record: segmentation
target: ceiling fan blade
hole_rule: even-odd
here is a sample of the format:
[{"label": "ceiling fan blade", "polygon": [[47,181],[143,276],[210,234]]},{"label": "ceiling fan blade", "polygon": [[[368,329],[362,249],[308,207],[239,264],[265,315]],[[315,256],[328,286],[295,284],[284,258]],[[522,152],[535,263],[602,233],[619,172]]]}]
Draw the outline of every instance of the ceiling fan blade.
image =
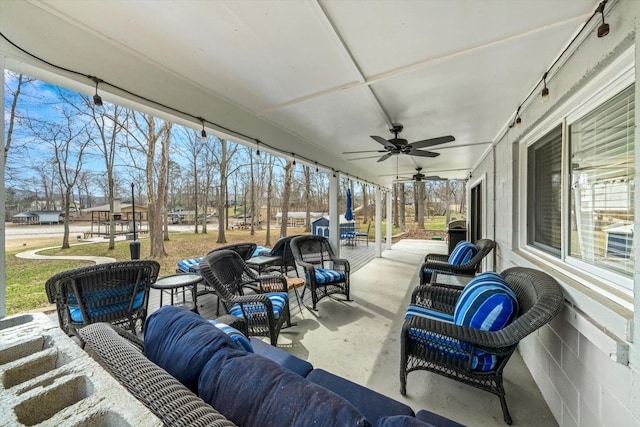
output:
[{"label": "ceiling fan blade", "polygon": [[388,159],[389,158],[393,155],[392,153],[388,153],[378,159],[378,162],[381,162]]},{"label": "ceiling fan blade", "polygon": [[380,153],[384,153],[387,151],[385,150],[366,150],[362,151],[356,151],[344,152],[341,154],[351,154],[368,153],[373,153],[377,152]]},{"label": "ceiling fan blade", "polygon": [[436,157],[440,155],[440,153],[433,152],[429,151],[425,151],[414,149],[412,149],[408,154],[407,152],[408,155],[424,157]]},{"label": "ceiling fan blade", "polygon": [[409,144],[413,149],[424,148],[444,143],[449,142],[455,141],[454,137],[450,135],[445,136],[417,141]]},{"label": "ceiling fan blade", "polygon": [[347,159],[347,161],[353,161],[358,160],[369,159],[378,158],[377,154],[376,156],[372,156],[362,157],[351,159]]},{"label": "ceiling fan blade", "polygon": [[396,148],[396,146],[391,143],[387,140],[381,137],[377,136],[370,136],[370,137],[384,146],[388,148]]}]

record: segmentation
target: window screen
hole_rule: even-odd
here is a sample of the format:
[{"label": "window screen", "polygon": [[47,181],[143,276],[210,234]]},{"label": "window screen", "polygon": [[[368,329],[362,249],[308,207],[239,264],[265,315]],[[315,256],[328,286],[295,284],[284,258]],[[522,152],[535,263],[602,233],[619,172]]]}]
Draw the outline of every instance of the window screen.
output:
[{"label": "window screen", "polygon": [[561,243],[561,182],[562,150],[562,134],[561,127],[559,126],[528,148],[528,163],[527,202],[528,207],[527,224],[528,244],[556,256],[560,257]]},{"label": "window screen", "polygon": [[571,189],[570,242],[569,252],[570,256],[591,264],[629,276],[633,274],[634,175],[635,171],[634,136],[634,87],[630,87],[570,126]]}]

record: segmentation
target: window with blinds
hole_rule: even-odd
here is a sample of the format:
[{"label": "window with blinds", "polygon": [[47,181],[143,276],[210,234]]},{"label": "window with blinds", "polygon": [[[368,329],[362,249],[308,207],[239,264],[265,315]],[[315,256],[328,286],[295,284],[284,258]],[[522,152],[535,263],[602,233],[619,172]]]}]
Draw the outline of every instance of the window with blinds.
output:
[{"label": "window with blinds", "polygon": [[562,140],[562,131],[560,125],[538,141],[529,147],[527,156],[528,162],[527,203],[528,207],[527,224],[528,244],[560,258],[561,252],[561,206]]},{"label": "window with blinds", "polygon": [[634,151],[634,87],[632,86],[617,95],[584,117],[571,124],[569,128],[570,152],[571,202],[570,223],[569,256],[595,266],[629,276],[633,275],[634,257],[633,253],[634,195],[635,156]]}]

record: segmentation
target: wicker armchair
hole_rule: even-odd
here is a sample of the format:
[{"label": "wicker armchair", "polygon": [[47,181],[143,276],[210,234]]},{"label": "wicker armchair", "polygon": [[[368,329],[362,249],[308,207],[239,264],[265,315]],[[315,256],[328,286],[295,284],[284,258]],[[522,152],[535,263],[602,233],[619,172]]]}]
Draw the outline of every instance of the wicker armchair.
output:
[{"label": "wicker armchair", "polygon": [[147,313],[149,287],[157,278],[160,267],[158,262],[151,260],[137,260],[102,264],[65,271],[57,274],[48,279],[45,285],[47,296],[50,303],[55,303],[60,327],[69,335],[78,336],[77,330],[92,323],[106,322],[120,325],[134,332],[138,323],[142,329]]},{"label": "wicker armchair", "polygon": [[177,427],[226,427],[235,425],[193,393],[175,378],[142,355],[143,343],[137,337],[118,328],[113,328],[103,323],[96,323],[81,329],[79,333],[82,340],[86,343],[85,349],[97,361],[131,393],[162,421],[164,426]]},{"label": "wicker armchair", "polygon": [[[219,250],[209,254],[200,262],[201,272],[208,286],[212,287],[223,302],[229,314],[246,319],[249,335],[269,337],[272,345],[276,346],[278,336],[284,322],[291,326],[288,297],[288,291],[285,277],[279,273],[258,275],[253,270],[249,268],[237,253],[229,250]],[[244,295],[244,289],[248,287],[265,293]]]},{"label": "wicker armchair", "polygon": [[[405,395],[408,372],[418,370],[427,370],[492,393],[499,397],[505,422],[511,424],[512,420],[508,410],[503,383],[503,369],[520,341],[554,318],[562,309],[564,305],[563,293],[558,283],[546,273],[528,268],[516,267],[504,271],[501,275],[515,294],[518,301],[519,310],[517,318],[502,329],[495,331],[487,331],[461,326],[448,322],[420,316],[409,317],[404,321],[401,334],[401,361],[400,370],[401,394]],[[435,286],[419,286],[413,291],[411,303],[417,305],[451,315],[461,290]],[[471,365],[479,354],[495,357],[493,368],[482,370],[474,370]]]},{"label": "wicker armchair", "polygon": [[350,283],[350,265],[347,259],[336,258],[327,238],[321,236],[303,235],[292,238],[291,247],[296,262],[305,272],[305,285],[302,297],[308,288],[311,292],[313,308],[315,310],[318,301],[327,296],[338,293],[346,296],[346,300],[349,301]]},{"label": "wicker armchair", "polygon": [[[237,253],[245,260],[250,259],[258,246],[254,243],[238,243],[234,244],[230,244],[215,248],[208,252],[208,254],[221,250],[231,250]],[[200,274],[200,269],[199,264],[203,257],[196,257],[196,258],[180,260],[177,264],[176,273],[193,273]]]},{"label": "wicker armchair", "polygon": [[452,274],[473,275],[479,270],[481,262],[495,247],[495,241],[488,239],[479,239],[474,243],[478,250],[476,254],[468,261],[459,265],[448,263],[449,255],[439,254],[426,254],[425,260],[420,269],[420,285],[424,285],[429,283],[431,275],[425,274],[425,270],[432,271],[438,271]]},{"label": "wicker armchair", "polygon": [[292,252],[290,244],[292,239],[298,236],[294,236],[281,237],[274,245],[270,251],[263,251],[258,255],[273,256],[277,256],[282,258],[274,263],[271,268],[275,267],[285,274],[292,268],[298,276],[295,259]]}]

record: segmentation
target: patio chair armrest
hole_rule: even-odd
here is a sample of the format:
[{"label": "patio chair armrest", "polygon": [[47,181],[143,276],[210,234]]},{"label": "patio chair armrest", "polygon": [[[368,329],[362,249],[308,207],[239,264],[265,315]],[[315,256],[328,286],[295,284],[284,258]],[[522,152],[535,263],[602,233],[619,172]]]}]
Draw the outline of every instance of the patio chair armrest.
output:
[{"label": "patio chair armrest", "polygon": [[425,285],[421,285],[416,287],[412,293],[411,300],[411,304],[419,305],[423,307],[437,310],[449,314],[453,314],[454,312],[455,305],[461,293],[461,290],[444,287]]},{"label": "patio chair armrest", "polygon": [[350,270],[350,264],[348,260],[343,258],[335,258],[337,259],[333,259],[333,267],[335,270],[339,270],[347,272],[351,271]]},{"label": "patio chair armrest", "polygon": [[434,261],[437,262],[448,263],[448,260],[449,256],[444,254],[436,254],[432,253],[426,255],[424,261],[425,263]]},{"label": "patio chair armrest", "polygon": [[[456,325],[452,323],[440,321],[430,318],[415,316],[405,320],[402,327],[402,335],[405,337],[409,329],[417,329],[439,337],[445,337],[471,344],[477,349],[489,352],[498,355],[506,355],[511,353],[514,347],[519,342],[508,338],[505,329],[497,331],[487,331]],[[456,350],[461,351],[460,346]]]}]

